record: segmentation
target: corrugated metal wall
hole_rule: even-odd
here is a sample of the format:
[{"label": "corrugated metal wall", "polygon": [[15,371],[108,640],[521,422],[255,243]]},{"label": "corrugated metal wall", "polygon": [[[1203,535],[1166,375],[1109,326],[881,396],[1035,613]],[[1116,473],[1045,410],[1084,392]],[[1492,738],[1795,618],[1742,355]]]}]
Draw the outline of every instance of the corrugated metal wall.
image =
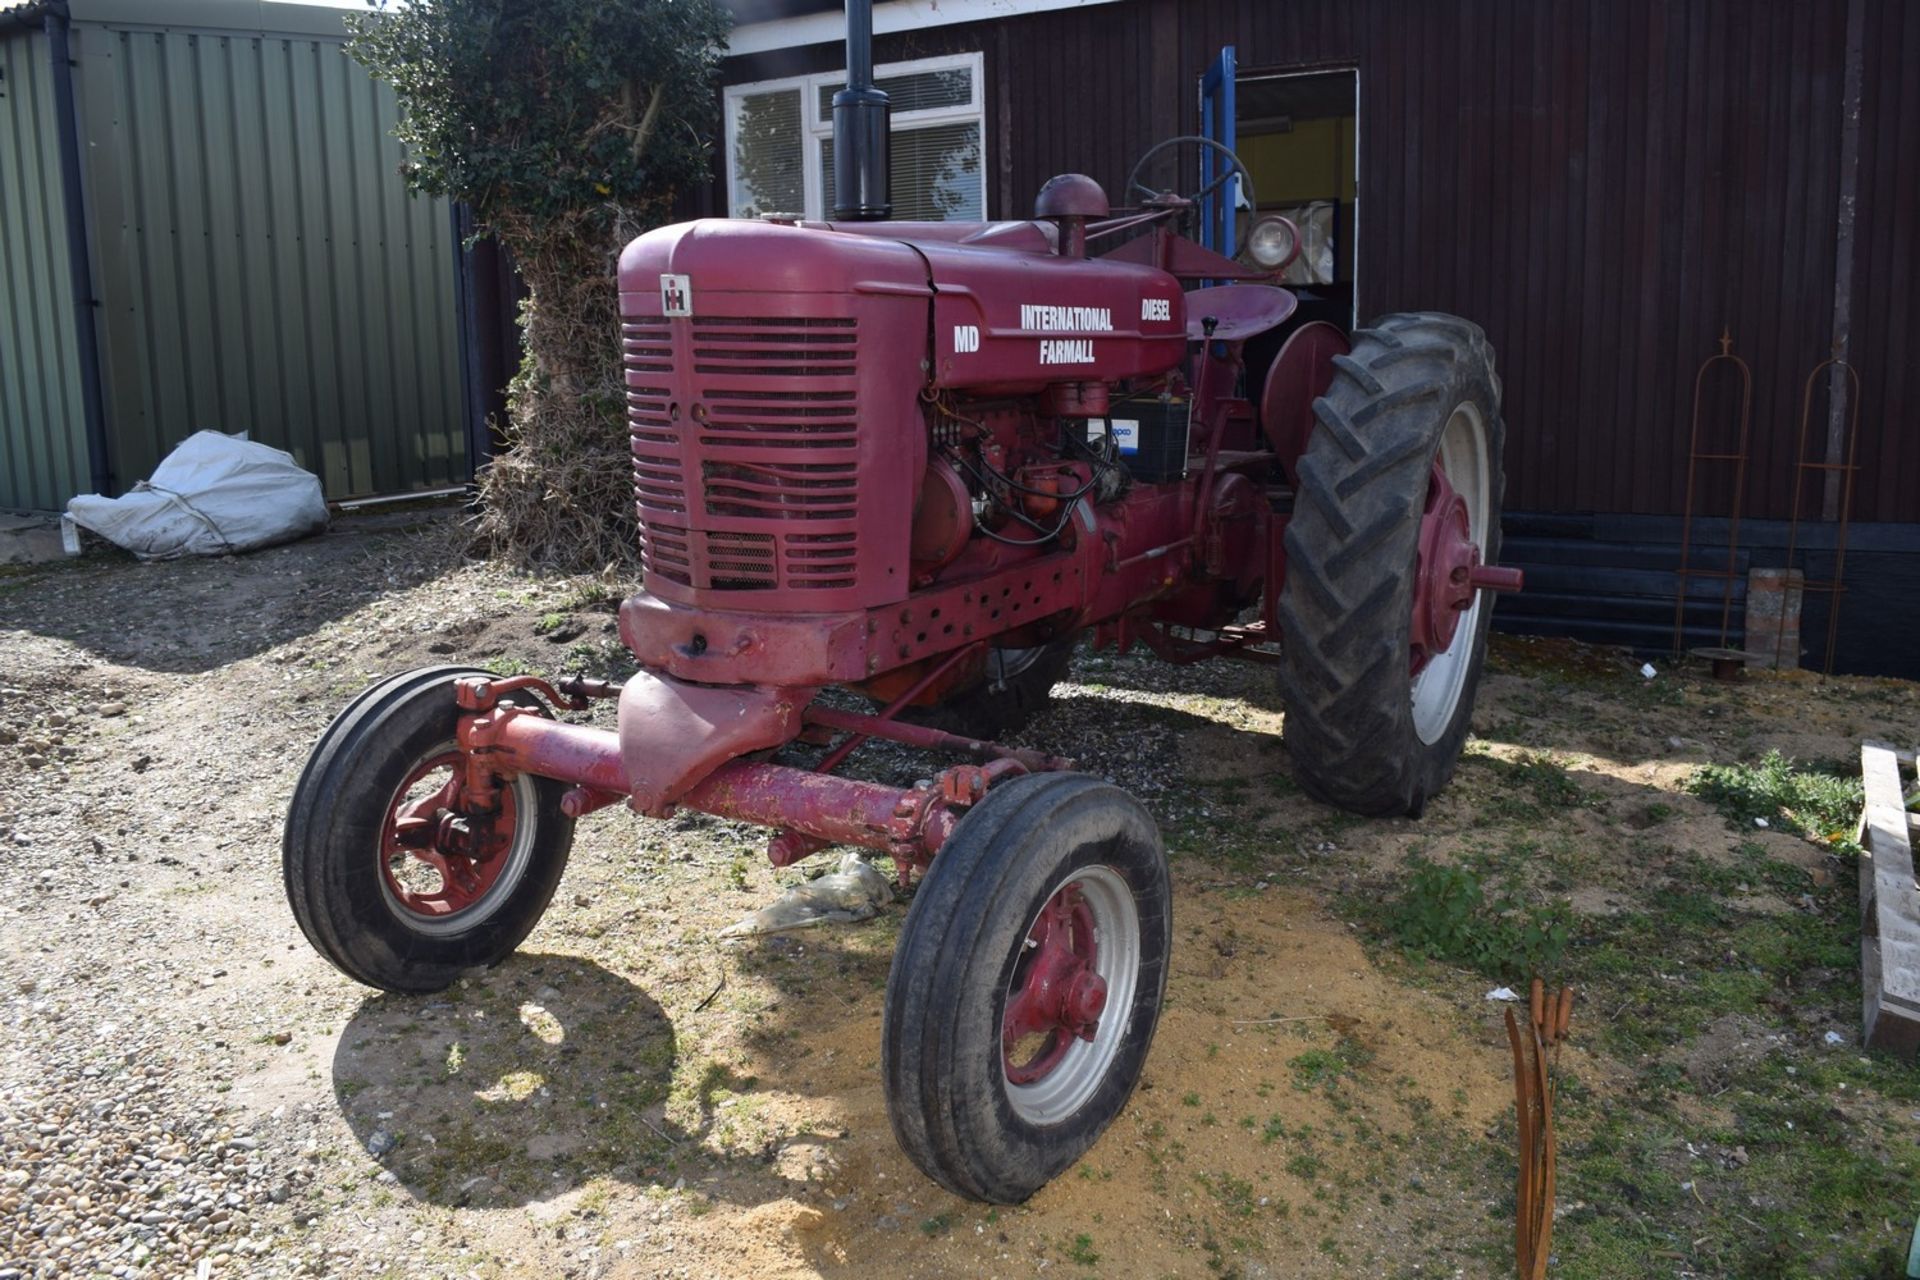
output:
[{"label": "corrugated metal wall", "polygon": [[[1040,185],[1058,171],[1089,172],[1117,196],[1128,166],[1153,140],[1197,129],[1197,76],[1222,45],[1236,44],[1241,72],[1345,64],[1360,70],[1360,309],[1363,314],[1426,308],[1454,311],[1484,324],[1500,352],[1508,400],[1508,507],[1539,512],[1675,514],[1681,511],[1693,375],[1726,326],[1755,375],[1748,515],[1786,517],[1803,379],[1831,346],[1847,12],[1846,0],[1553,0],[1348,0],[1132,0],[1123,4],[879,38],[879,60],[977,48],[987,56],[990,204],[998,216],[1027,216]],[[1920,4],[1866,0],[1869,21],[1854,295],[1855,356],[1865,382],[1860,520],[1920,521],[1920,376],[1910,371],[1920,320],[1919,222]],[[728,63],[734,82],[840,66],[840,50],[822,45]],[[1704,479],[1701,510],[1726,510],[1725,473]]]},{"label": "corrugated metal wall", "polygon": [[47,37],[34,31],[0,39],[0,187],[0,349],[0,508],[48,509],[62,505],[68,496],[87,487],[88,473],[75,322],[68,273],[67,235]]},{"label": "corrugated metal wall", "polygon": [[[341,39],[82,21],[78,11],[73,31],[102,337],[104,394],[114,471],[122,487],[147,474],[168,449],[196,429],[247,430],[321,475],[331,498],[460,484],[468,477],[460,392],[450,219],[445,202],[410,197],[401,181],[393,95],[344,54]],[[135,11],[161,19],[163,5]]]}]

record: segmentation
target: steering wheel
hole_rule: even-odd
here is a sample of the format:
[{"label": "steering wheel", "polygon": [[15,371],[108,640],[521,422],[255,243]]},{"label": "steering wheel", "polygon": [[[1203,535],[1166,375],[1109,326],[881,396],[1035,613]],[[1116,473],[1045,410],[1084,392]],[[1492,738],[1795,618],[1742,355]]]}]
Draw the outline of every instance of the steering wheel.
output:
[{"label": "steering wheel", "polygon": [[1145,185],[1139,179],[1155,155],[1169,148],[1190,144],[1216,151],[1228,161],[1224,170],[1204,187],[1183,199],[1194,206],[1220,189],[1236,174],[1240,177],[1250,207],[1257,208],[1251,176],[1237,155],[1223,144],[1200,135],[1181,135],[1158,142],[1139,157],[1128,176],[1125,192],[1128,199],[1138,192],[1151,199],[1179,193],[1159,191]]}]

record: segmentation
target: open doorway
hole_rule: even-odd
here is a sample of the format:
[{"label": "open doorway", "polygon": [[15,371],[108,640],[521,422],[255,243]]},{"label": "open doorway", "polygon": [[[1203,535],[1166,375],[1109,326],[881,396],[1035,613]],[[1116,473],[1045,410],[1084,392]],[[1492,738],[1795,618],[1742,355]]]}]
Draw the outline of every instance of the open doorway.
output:
[{"label": "open doorway", "polygon": [[1303,234],[1302,252],[1285,271],[1282,281],[1298,292],[1301,319],[1327,320],[1347,329],[1359,324],[1355,308],[1359,260],[1357,238],[1359,87],[1357,68],[1251,71],[1236,75],[1234,89],[1234,149],[1249,173],[1259,213],[1278,213],[1291,219]]}]

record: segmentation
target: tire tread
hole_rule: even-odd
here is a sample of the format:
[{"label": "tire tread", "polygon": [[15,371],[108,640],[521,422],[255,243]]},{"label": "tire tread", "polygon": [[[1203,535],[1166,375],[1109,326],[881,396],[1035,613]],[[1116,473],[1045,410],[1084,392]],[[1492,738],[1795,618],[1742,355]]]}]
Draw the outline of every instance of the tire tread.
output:
[{"label": "tire tread", "polygon": [[1414,735],[1404,647],[1411,621],[1412,573],[1427,474],[1447,411],[1465,397],[1480,403],[1489,435],[1492,524],[1486,558],[1496,560],[1503,481],[1500,453],[1504,435],[1492,349],[1478,325],[1440,312],[1388,315],[1353,333],[1351,353],[1334,359],[1334,378],[1326,394],[1315,401],[1316,430],[1298,465],[1299,498],[1285,535],[1288,572],[1277,607],[1284,643],[1277,681],[1286,707],[1283,733],[1302,789],[1323,801],[1367,815],[1416,814],[1451,775],[1468,719],[1479,665],[1470,670],[1455,724],[1431,749]]}]

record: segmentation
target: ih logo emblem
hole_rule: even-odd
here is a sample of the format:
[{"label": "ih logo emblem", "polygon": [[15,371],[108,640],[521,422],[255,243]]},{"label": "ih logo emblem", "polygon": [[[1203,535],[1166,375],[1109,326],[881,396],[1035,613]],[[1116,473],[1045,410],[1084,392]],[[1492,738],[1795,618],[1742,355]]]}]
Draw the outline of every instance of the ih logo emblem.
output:
[{"label": "ih logo emblem", "polygon": [[661,300],[663,315],[669,317],[683,317],[692,315],[690,276],[682,274],[661,274],[660,279]]}]

